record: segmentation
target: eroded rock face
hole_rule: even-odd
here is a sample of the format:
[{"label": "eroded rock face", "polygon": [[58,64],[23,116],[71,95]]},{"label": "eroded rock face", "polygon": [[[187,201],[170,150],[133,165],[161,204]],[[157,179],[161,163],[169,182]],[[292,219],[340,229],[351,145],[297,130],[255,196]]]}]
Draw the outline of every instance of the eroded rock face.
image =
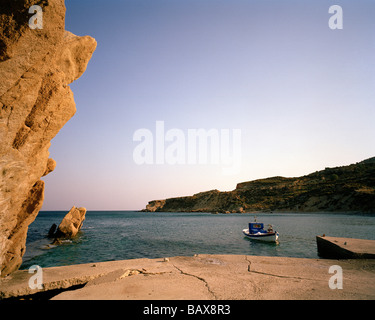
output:
[{"label": "eroded rock face", "polygon": [[[5,276],[18,268],[22,263],[28,226],[35,218],[42,206],[44,194],[44,182],[39,179],[54,170],[56,164],[54,160],[49,158],[48,150],[51,140],[75,113],[76,109],[72,92],[68,85],[82,75],[96,47],[96,41],[89,36],[79,37],[65,31],[65,6],[63,0],[3,0],[0,6],[0,175],[0,262],[1,276]],[[31,16],[27,11],[35,3],[43,9],[43,29],[32,29],[27,25]]]}]

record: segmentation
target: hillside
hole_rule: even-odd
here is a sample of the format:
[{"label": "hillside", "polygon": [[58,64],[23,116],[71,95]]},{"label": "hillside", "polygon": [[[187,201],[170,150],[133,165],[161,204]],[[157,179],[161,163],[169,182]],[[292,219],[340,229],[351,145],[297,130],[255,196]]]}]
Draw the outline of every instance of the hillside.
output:
[{"label": "hillside", "polygon": [[152,212],[156,211],[171,212],[213,212],[232,213],[236,212],[273,211],[311,212],[316,211],[341,212],[375,212],[375,157],[354,164],[321,170],[305,176],[294,178],[274,177],[239,183],[234,191],[224,192],[213,190],[199,193],[192,196],[181,197],[150,201],[143,211]]}]

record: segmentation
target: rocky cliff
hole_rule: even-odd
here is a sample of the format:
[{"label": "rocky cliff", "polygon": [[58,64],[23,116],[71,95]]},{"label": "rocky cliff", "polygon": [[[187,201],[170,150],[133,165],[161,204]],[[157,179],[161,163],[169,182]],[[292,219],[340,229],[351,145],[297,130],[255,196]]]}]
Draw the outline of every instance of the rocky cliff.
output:
[{"label": "rocky cliff", "polygon": [[156,211],[173,212],[185,211],[206,212],[224,212],[222,213],[265,211],[293,211],[297,212],[328,211],[352,211],[375,212],[375,157],[352,165],[326,169],[301,177],[293,178],[275,177],[240,183],[237,186],[235,190],[228,192],[222,192],[215,190],[199,193],[192,196],[150,201],[143,211],[152,212]]},{"label": "rocky cliff", "polygon": [[[56,164],[54,160],[49,158],[48,150],[51,140],[75,113],[76,109],[72,92],[68,85],[82,75],[96,47],[96,41],[89,36],[79,37],[65,30],[65,6],[63,0],[2,0],[0,7],[0,176],[0,258],[1,276],[5,276],[20,266],[25,249],[25,244],[28,226],[35,218],[43,204],[44,183],[40,178],[54,170]],[[32,29],[29,25],[30,14],[28,9],[33,5],[38,5],[42,9],[43,29]]]}]

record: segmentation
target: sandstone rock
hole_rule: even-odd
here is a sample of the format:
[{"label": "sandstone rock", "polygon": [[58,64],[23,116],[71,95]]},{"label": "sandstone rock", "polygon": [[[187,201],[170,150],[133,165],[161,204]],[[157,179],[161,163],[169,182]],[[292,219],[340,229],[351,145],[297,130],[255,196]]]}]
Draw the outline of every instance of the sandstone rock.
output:
[{"label": "sandstone rock", "polygon": [[[83,73],[96,47],[96,41],[88,36],[78,37],[64,30],[65,20],[65,8],[63,0],[2,0],[0,15],[0,213],[0,266],[1,276],[5,276],[20,266],[25,249],[25,243],[28,226],[35,218],[42,206],[44,194],[44,182],[39,179],[53,170],[56,164],[49,156],[48,150],[51,140],[74,114],[76,110],[73,95],[68,85]],[[30,30],[28,23],[30,16],[28,9],[35,4],[41,6],[43,11],[43,29]]]},{"label": "sandstone rock", "polygon": [[56,238],[61,238],[70,239],[76,236],[76,235],[81,228],[84,220],[85,220],[85,215],[87,210],[83,207],[77,208],[74,205],[71,209],[63,219],[59,226],[58,227],[56,232],[54,236]]},{"label": "sandstone rock", "polygon": [[43,176],[45,176],[52,172],[55,169],[56,165],[56,161],[54,159],[50,158],[49,158],[47,162],[46,168],[44,174],[43,172]]}]

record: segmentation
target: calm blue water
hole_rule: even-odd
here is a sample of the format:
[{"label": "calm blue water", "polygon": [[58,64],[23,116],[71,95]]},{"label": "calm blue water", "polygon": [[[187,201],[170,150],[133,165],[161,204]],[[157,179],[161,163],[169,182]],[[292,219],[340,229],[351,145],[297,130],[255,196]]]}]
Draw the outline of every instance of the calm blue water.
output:
[{"label": "calm blue water", "polygon": [[243,236],[242,231],[254,218],[254,214],[243,214],[215,215],[208,213],[146,213],[130,211],[88,211],[82,229],[76,238],[52,249],[42,249],[52,241],[45,237],[53,223],[59,224],[67,212],[40,212],[36,220],[29,227],[26,252],[21,269],[25,269],[34,264],[45,267],[115,260],[142,258],[156,258],[176,256],[191,256],[195,254],[239,254],[294,257],[318,258],[315,237],[324,233],[328,236],[348,237],[368,239],[375,239],[375,216],[371,215],[320,213],[303,213],[257,214],[257,221],[272,225],[280,233],[279,244],[262,243],[247,239]]}]

